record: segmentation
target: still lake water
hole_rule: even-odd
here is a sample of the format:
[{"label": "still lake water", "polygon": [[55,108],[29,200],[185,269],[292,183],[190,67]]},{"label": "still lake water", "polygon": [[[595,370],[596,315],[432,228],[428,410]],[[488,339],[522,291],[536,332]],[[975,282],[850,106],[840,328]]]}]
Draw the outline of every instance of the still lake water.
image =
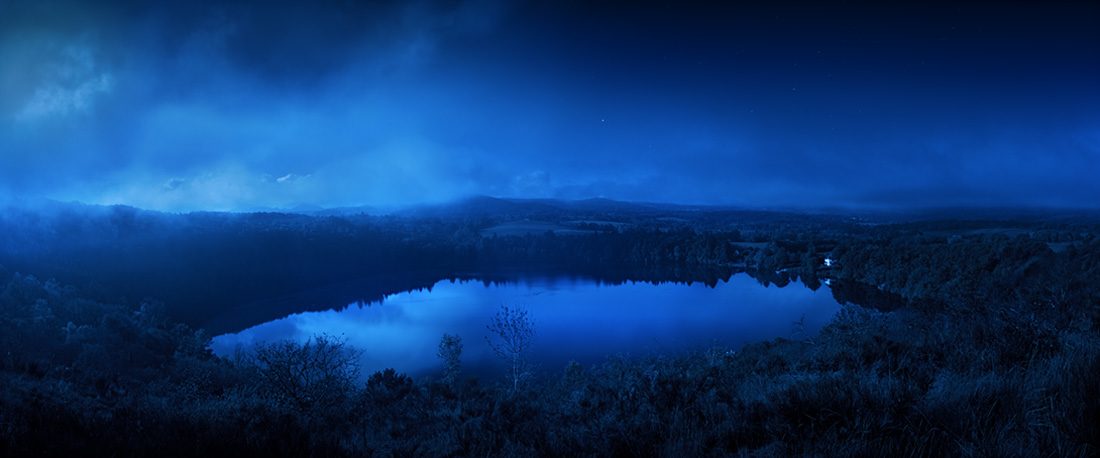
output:
[{"label": "still lake water", "polygon": [[763,286],[748,275],[737,274],[713,287],[702,284],[628,282],[611,286],[589,279],[570,277],[517,277],[504,282],[443,280],[429,288],[387,296],[382,302],[369,305],[353,304],[342,311],[305,312],[252,327],[238,333],[215,336],[211,349],[220,356],[232,356],[238,347],[246,351],[259,342],[286,339],[304,340],[322,333],[346,338],[349,344],[363,351],[361,367],[364,376],[391,367],[410,376],[441,375],[441,363],[435,355],[443,333],[458,334],[463,340],[462,364],[464,374],[491,378],[503,373],[504,364],[492,353],[486,341],[488,320],[503,305],[525,307],[535,322],[536,334],[532,357],[543,373],[561,371],[571,359],[587,367],[605,361],[608,355],[627,354],[640,357],[656,353],[671,353],[720,345],[736,349],[745,344],[781,337],[797,337],[794,324],[804,316],[802,332],[813,337],[841,308],[826,285],[814,292],[795,281],[785,287]]}]

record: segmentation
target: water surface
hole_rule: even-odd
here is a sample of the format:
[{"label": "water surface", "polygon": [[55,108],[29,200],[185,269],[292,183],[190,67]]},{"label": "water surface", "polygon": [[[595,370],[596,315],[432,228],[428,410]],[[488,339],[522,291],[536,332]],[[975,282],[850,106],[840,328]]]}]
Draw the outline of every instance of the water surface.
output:
[{"label": "water surface", "polygon": [[[439,375],[442,367],[435,354],[443,333],[456,334],[463,338],[463,372],[489,378],[503,372],[503,363],[492,353],[486,341],[488,320],[503,305],[526,308],[535,322],[537,334],[531,356],[544,372],[558,372],[572,359],[587,366],[603,362],[607,355],[624,354],[635,356],[708,348],[714,344],[739,349],[743,344],[781,337],[813,336],[841,308],[826,286],[814,292],[796,281],[783,288],[762,285],[746,274],[735,275],[713,287],[702,284],[628,282],[611,286],[586,278],[526,276],[498,282],[483,281],[441,280],[430,288],[396,294],[372,305],[353,304],[344,310],[301,313],[214,338],[213,349],[218,355],[232,355],[237,347],[247,350],[258,342],[282,339],[304,340],[321,333],[345,337],[349,344],[363,351],[362,368],[364,375],[390,367],[414,376]],[[802,326],[792,324],[802,319]]]}]

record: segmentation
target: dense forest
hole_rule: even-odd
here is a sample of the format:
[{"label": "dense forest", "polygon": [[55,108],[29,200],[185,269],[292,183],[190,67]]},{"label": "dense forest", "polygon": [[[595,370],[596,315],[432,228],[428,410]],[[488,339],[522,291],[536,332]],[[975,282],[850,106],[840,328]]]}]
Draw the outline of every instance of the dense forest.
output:
[{"label": "dense forest", "polygon": [[[1100,456],[1100,235],[1100,224],[1089,215],[1008,213],[972,215],[832,215],[590,201],[521,201],[480,198],[446,206],[422,207],[382,216],[355,212],[166,214],[135,209],[49,202],[11,205],[0,214],[0,455],[492,456]],[[353,349],[337,337],[319,336],[308,342],[269,342],[254,353],[219,359],[208,350],[212,334],[250,325],[214,320],[224,310],[290,295],[308,299],[299,309],[341,308],[454,276],[551,268],[616,280],[715,282],[744,271],[762,283],[783,285],[797,278],[813,289],[828,281],[836,297],[849,305],[816,336],[793,336],[731,348],[637,357],[612,355],[600,366],[569,365],[520,382],[464,377],[460,371],[461,344],[443,335],[439,376],[413,380],[396,369],[359,375]],[[361,297],[350,297],[330,284],[356,284]],[[272,305],[270,319],[290,313]]]}]

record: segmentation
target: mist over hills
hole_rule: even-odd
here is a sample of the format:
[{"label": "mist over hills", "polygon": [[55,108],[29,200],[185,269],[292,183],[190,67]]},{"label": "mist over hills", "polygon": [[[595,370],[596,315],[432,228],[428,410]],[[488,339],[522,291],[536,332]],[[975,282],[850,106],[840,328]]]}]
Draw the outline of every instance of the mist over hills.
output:
[{"label": "mist over hills", "polygon": [[891,222],[951,220],[1026,221],[1030,222],[1089,223],[1100,221],[1100,208],[1044,206],[1008,206],[996,207],[974,206],[934,206],[905,209],[882,209],[835,207],[764,207],[623,201],[604,198],[572,199],[512,198],[477,195],[443,203],[390,206],[369,205],[325,208],[317,205],[300,205],[290,208],[259,207],[242,211],[222,212],[165,212],[122,205],[87,204],[75,201],[67,202],[44,198],[0,198],[0,209],[20,209],[45,215],[61,212],[87,212],[91,215],[99,214],[109,208],[131,208],[142,212],[170,214],[203,213],[247,214],[252,213],[271,213],[294,214],[316,217],[370,215],[389,215],[415,218],[502,217],[530,218],[549,217],[558,218],[563,212],[582,216],[674,216],[709,214],[734,215],[756,218],[767,216],[795,215],[848,218],[870,222]]}]

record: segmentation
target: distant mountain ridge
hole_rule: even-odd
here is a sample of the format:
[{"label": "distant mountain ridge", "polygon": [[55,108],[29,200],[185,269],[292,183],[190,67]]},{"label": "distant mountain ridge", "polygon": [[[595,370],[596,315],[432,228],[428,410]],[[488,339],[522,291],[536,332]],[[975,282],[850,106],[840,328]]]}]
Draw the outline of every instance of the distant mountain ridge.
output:
[{"label": "distant mountain ridge", "polygon": [[61,201],[43,198],[16,198],[0,199],[0,208],[31,210],[37,212],[79,211],[85,213],[98,213],[112,208],[162,214],[207,213],[246,214],[271,213],[317,217],[369,215],[373,216],[390,215],[415,218],[453,218],[510,217],[519,219],[547,217],[567,213],[614,216],[652,216],[659,213],[682,216],[712,213],[750,217],[786,215],[790,217],[823,216],[870,222],[887,223],[959,220],[964,221],[997,221],[1076,222],[1087,223],[1100,222],[1100,209],[1027,207],[1013,208],[997,208],[945,207],[881,210],[837,208],[779,208],[624,201],[602,198],[575,199],[527,198],[497,197],[478,195],[449,202],[406,206],[387,206],[365,205],[326,208],[318,205],[304,204],[289,208],[259,207],[236,211],[212,211],[168,212],[121,205],[88,204],[76,201]]}]

